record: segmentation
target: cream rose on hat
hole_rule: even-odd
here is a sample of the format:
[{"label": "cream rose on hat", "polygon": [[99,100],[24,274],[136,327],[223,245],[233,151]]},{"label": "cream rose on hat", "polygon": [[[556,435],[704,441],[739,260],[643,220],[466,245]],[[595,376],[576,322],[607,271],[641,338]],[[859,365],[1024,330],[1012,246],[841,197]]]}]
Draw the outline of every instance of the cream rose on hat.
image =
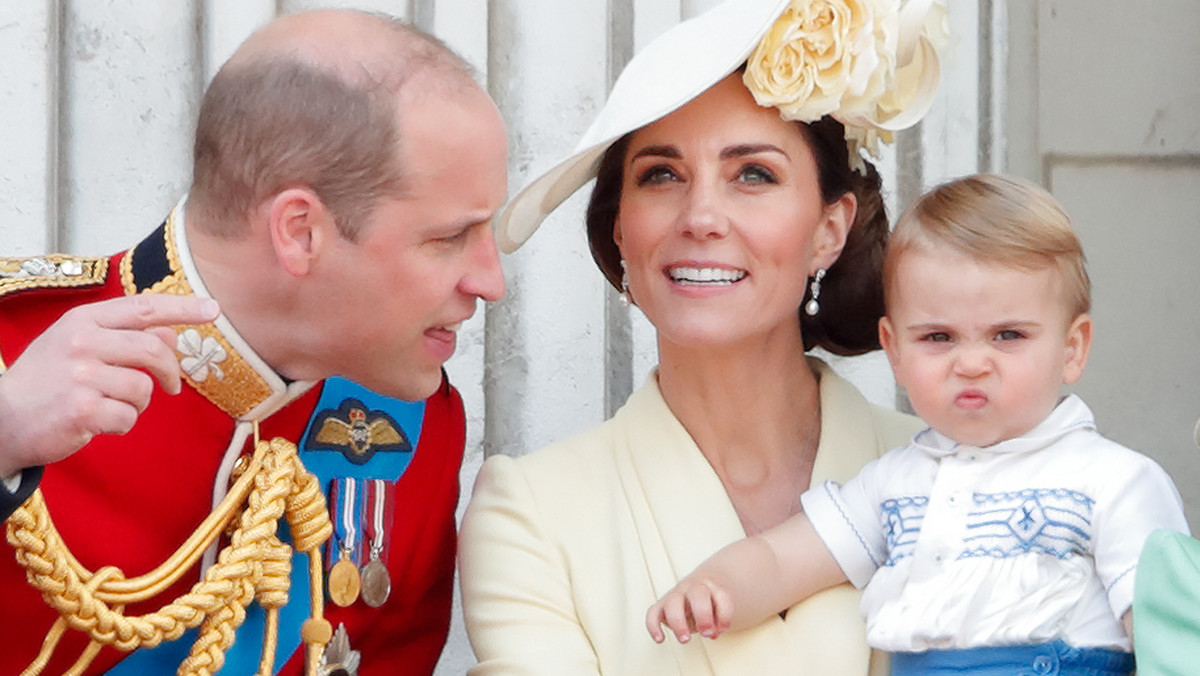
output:
[{"label": "cream rose on hat", "polygon": [[761,41],[747,62],[744,81],[760,105],[777,107],[785,119],[811,122],[846,108],[854,107],[861,113],[869,112],[871,100],[881,97],[885,87],[885,76],[896,42],[896,5],[886,2],[871,3],[867,0],[793,0]]},{"label": "cream rose on hat", "polygon": [[747,61],[743,80],[760,105],[778,108],[784,120],[813,122],[828,114],[845,125],[851,163],[861,168],[859,148],[878,158],[878,141],[892,142],[892,132],[912,125],[929,110],[940,74],[936,49],[948,40],[944,7],[929,0],[910,0],[902,6],[898,0],[792,0]]},{"label": "cream rose on hat", "polygon": [[523,244],[555,208],[594,177],[604,152],[621,137],[675,111],[744,65],[744,81],[760,105],[777,107],[783,119],[810,122],[828,114],[843,123],[852,166],[862,169],[861,148],[875,155],[879,139],[890,143],[892,132],[915,124],[930,108],[940,74],[938,47],[948,41],[945,10],[940,0],[726,0],[705,13],[673,26],[633,56],[616,81],[606,103],[571,154],[533,179],[496,217],[496,239],[502,251],[511,252]]}]

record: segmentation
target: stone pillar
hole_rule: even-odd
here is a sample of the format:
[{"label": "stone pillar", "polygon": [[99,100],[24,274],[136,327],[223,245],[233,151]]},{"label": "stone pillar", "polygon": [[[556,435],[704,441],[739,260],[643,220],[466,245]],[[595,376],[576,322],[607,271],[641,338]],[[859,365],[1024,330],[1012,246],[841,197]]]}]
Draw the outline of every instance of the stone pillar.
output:
[{"label": "stone pillar", "polygon": [[[604,354],[604,282],[590,257],[583,226],[584,190],[548,219],[523,248],[503,260],[509,289],[507,298],[489,308],[487,319],[487,351],[485,452],[519,455],[600,422],[604,416],[605,361]],[[510,194],[515,194],[528,180],[569,153],[606,98],[608,80],[608,3],[603,0],[492,0],[489,18],[489,87],[510,128]]]},{"label": "stone pillar", "polygon": [[4,125],[0,125],[0,256],[36,255],[57,248],[58,192],[57,156],[58,112],[56,103],[59,81],[57,46],[59,40],[57,11],[53,2],[31,3],[9,2],[0,6],[0,108],[3,112]]},{"label": "stone pillar", "polygon": [[62,132],[60,151],[64,235],[60,246],[74,253],[103,253],[133,245],[166,214],[190,183],[191,138],[202,79],[196,39],[197,0],[167,3],[105,4],[74,0],[64,7],[61,61],[62,86],[59,100]]},{"label": "stone pillar", "polygon": [[204,4],[201,43],[203,63],[203,79],[206,86],[223,64],[249,35],[275,18],[276,0],[206,0]]}]

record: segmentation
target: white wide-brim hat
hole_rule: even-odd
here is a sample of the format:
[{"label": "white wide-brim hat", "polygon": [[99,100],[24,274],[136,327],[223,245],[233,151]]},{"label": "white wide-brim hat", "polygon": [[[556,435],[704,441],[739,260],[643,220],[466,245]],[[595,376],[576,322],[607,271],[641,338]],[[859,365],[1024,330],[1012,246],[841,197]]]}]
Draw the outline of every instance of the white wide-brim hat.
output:
[{"label": "white wide-brim hat", "polygon": [[[632,58],[618,78],[604,106],[571,155],[531,182],[506,206],[495,221],[499,248],[509,254],[525,242],[552,211],[596,175],[601,157],[616,140],[683,107],[754,57],[753,70],[762,66],[756,48],[770,32],[774,48],[782,31],[771,31],[788,9],[824,11],[819,0],[726,0],[722,4],[663,33]],[[869,21],[855,30],[867,31],[849,39],[857,55],[865,37],[868,56],[856,57],[852,87],[847,79],[833,106],[816,111],[806,108],[813,100],[828,104],[828,92],[811,100],[805,87],[769,92],[765,100],[752,88],[759,105],[781,106],[781,118],[792,120],[813,121],[828,113],[845,124],[851,162],[858,159],[859,147],[871,151],[875,141],[864,147],[860,138],[865,130],[869,139],[914,125],[930,109],[940,76],[939,54],[933,42],[949,36],[930,36],[934,23],[945,21],[940,0],[887,0],[881,5],[867,11]],[[786,41],[798,35],[806,41],[808,33],[785,23],[782,30]],[[880,103],[891,86],[897,92],[884,111]],[[880,68],[890,72],[881,90],[875,77]]]},{"label": "white wide-brim hat", "polygon": [[511,253],[524,243],[553,210],[596,175],[601,155],[618,139],[675,111],[719,82],[747,60],[763,37],[789,4],[790,0],[727,0],[706,13],[676,25],[655,39],[632,58],[616,81],[605,105],[569,157],[555,165],[528,185],[503,209],[496,221],[497,242],[502,252]]}]

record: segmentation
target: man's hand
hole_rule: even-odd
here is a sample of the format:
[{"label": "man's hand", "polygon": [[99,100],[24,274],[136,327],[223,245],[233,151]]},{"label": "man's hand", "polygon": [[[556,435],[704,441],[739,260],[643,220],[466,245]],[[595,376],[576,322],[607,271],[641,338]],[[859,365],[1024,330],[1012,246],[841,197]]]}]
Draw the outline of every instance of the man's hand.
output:
[{"label": "man's hand", "polygon": [[732,609],[732,599],[729,593],[709,580],[694,579],[689,575],[647,611],[646,622],[647,629],[656,642],[661,643],[666,639],[661,628],[664,624],[673,632],[680,643],[687,643],[692,633],[698,633],[708,638],[716,638],[731,627]]},{"label": "man's hand", "polygon": [[31,343],[0,379],[0,476],[9,476],[26,467],[48,464],[71,455],[100,434],[125,434],[149,403],[156,379],[166,393],[177,394],[181,389],[181,370],[174,350],[176,335],[171,325],[207,323],[220,313],[216,301],[188,296],[141,294],[85,305],[70,310]]}]

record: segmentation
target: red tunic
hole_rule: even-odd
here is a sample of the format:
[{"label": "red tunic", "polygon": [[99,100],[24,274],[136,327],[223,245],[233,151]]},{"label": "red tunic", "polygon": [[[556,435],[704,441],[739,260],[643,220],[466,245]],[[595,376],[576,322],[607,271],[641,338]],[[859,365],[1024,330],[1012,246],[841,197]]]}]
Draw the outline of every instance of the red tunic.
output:
[{"label": "red tunic", "polygon": [[[41,487],[52,517],[67,546],[89,571],[114,564],[130,578],[150,572],[171,555],[212,510],[216,478],[238,421],[203,395],[193,384],[174,397],[158,390],[132,430],[124,436],[100,436],[70,458],[46,467]],[[446,382],[425,404],[416,449],[395,490],[394,518],[387,558],[393,589],[388,601],[376,610],[360,601],[345,609],[326,602],[325,615],[335,628],[344,623],[353,649],[362,653],[359,674],[431,674],[441,651],[449,625],[455,546],[454,514],[464,442],[464,413],[458,392]],[[138,249],[111,257],[107,271],[95,285],[61,288],[0,289],[0,362],[11,365],[32,340],[71,307],[127,294],[119,273],[122,260]],[[28,584],[7,543],[8,554],[0,558],[0,633],[6,646],[0,652],[0,674],[19,674],[34,658],[57,615]],[[299,444],[325,386],[322,382],[259,422],[262,439],[280,436]],[[43,674],[60,674],[73,663],[88,642],[83,634],[69,630]],[[198,566],[167,592],[138,607],[125,608],[126,616],[151,612],[187,591],[198,579]],[[107,646],[86,673],[105,673],[127,655]],[[280,673],[302,673],[302,648],[288,661],[275,664]],[[292,601],[308,597],[308,589],[292,589]]]}]

